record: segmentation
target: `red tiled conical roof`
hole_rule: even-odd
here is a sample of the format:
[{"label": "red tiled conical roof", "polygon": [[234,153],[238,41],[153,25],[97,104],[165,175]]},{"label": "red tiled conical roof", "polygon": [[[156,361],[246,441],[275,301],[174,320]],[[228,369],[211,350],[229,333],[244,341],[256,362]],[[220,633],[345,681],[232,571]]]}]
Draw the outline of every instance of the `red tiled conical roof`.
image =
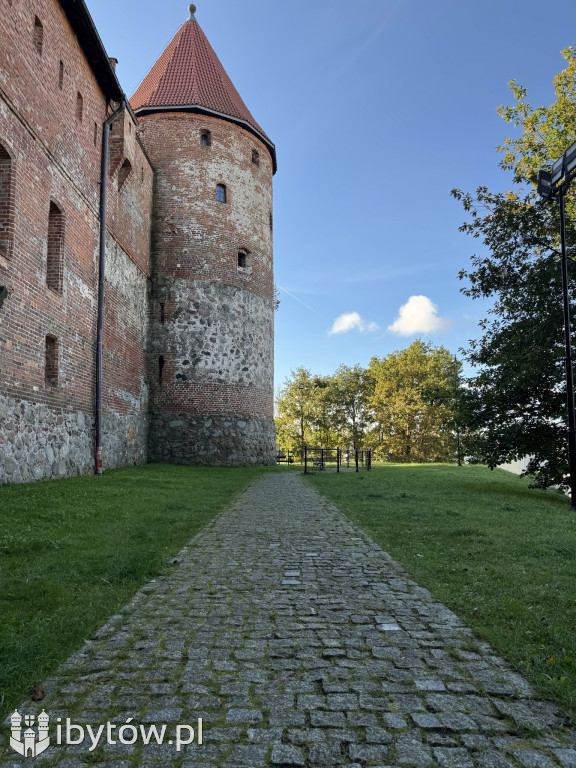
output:
[{"label": "red tiled conical roof", "polygon": [[273,144],[253,117],[237,91],[192,13],[191,19],[184,23],[130,99],[130,104],[136,113],[144,114],[169,110],[195,110],[219,116],[250,128],[268,145],[275,164],[275,153]]}]

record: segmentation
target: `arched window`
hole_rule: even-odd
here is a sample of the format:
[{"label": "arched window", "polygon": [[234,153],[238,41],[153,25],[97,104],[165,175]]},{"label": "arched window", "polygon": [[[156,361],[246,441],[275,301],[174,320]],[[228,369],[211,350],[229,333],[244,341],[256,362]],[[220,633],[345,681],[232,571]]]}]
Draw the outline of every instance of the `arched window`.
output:
[{"label": "arched window", "polygon": [[256,149],[252,150],[252,163],[258,166],[260,162],[259,153]]},{"label": "arched window", "polygon": [[211,146],[211,132],[208,130],[203,130],[201,133],[201,145],[204,146]]},{"label": "arched window", "polygon": [[51,202],[49,212],[47,247],[47,264],[46,283],[49,288],[59,293],[62,293],[63,269],[64,224],[64,215],[60,208],[53,202]]},{"label": "arched window", "polygon": [[80,122],[82,122],[83,116],[83,98],[80,92],[77,92],[76,107],[76,119]]},{"label": "arched window", "polygon": [[164,362],[165,364],[164,358],[161,354],[159,357],[158,364],[158,380],[161,385],[163,377]]},{"label": "arched window", "polygon": [[13,170],[12,165],[12,158],[5,148],[0,143],[0,255],[5,258],[9,258],[12,250],[14,221],[14,205],[12,175]]},{"label": "arched window", "polygon": [[118,172],[118,188],[121,189],[126,181],[130,175],[132,170],[132,166],[129,160],[126,158],[123,163]]},{"label": "arched window", "polygon": [[58,341],[55,337],[48,335],[45,340],[45,385],[54,387],[58,385]]},{"label": "arched window", "polygon": [[38,53],[42,55],[43,43],[43,26],[41,22],[37,16],[35,17],[33,39],[34,45]]},{"label": "arched window", "polygon": [[216,190],[216,197],[217,201],[225,203],[227,202],[227,193],[226,186],[218,183]]},{"label": "arched window", "polygon": [[251,273],[252,269],[252,256],[249,251],[244,249],[240,249],[237,253],[237,263],[238,271],[244,273]]}]

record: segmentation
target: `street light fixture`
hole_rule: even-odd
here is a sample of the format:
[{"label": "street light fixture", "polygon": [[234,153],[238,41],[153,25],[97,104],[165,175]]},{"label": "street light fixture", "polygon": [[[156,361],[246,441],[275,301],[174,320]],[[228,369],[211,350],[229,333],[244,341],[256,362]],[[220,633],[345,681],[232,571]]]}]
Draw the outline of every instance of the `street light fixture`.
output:
[{"label": "street light fixture", "polygon": [[304,460],[304,414],[303,391],[305,388],[309,388],[310,385],[300,381],[298,385],[300,392],[300,406],[301,408],[300,412],[301,422],[301,456],[300,463],[302,464]]},{"label": "street light fixture", "polygon": [[554,164],[551,170],[543,169],[539,170],[537,191],[545,199],[550,200],[557,196],[559,200],[561,247],[561,261],[564,319],[565,343],[566,355],[565,360],[567,405],[568,417],[568,443],[571,503],[570,508],[576,512],[576,424],[574,404],[574,394],[573,371],[571,347],[571,329],[568,290],[568,280],[565,227],[565,196],[571,182],[576,176],[576,142],[575,141]]}]

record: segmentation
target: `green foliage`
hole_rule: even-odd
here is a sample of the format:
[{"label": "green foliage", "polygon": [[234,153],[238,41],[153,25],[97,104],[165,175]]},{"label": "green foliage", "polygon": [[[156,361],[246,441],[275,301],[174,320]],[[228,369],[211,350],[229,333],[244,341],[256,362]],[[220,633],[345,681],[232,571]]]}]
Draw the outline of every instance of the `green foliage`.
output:
[{"label": "green foliage", "polygon": [[369,372],[357,364],[351,367],[341,364],[330,380],[331,392],[335,406],[335,424],[340,440],[341,445],[352,447],[359,450],[368,447],[366,443],[366,435],[371,417],[371,403],[374,391],[374,382]]},{"label": "green foliage", "polygon": [[502,470],[489,471],[485,466],[408,465],[373,465],[371,473],[339,475],[337,484],[332,476],[321,473],[307,476],[314,485],[397,560],[415,580],[454,610],[473,630],[526,675],[543,697],[553,699],[576,721],[576,603],[574,599],[574,557],[576,553],[576,520],[561,494],[528,489],[528,481]]},{"label": "green foliage", "polygon": [[278,415],[276,419],[277,443],[283,449],[300,452],[304,445],[319,447],[330,447],[338,442],[335,427],[336,422],[334,410],[334,391],[329,377],[313,376],[306,368],[298,367],[285,382],[277,402]]},{"label": "green foliage", "polygon": [[460,365],[444,347],[435,348],[416,339],[407,349],[393,353],[382,359],[372,358],[369,370],[375,384],[372,404],[376,431],[379,437],[375,457],[389,461],[401,462],[422,461],[447,461],[453,458],[456,450],[454,425],[455,415],[455,383],[460,373]]},{"label": "green foliage", "polygon": [[498,114],[507,122],[521,129],[521,136],[514,138],[507,138],[498,149],[504,156],[500,165],[504,169],[512,171],[514,184],[528,183],[532,186],[536,184],[538,172],[541,168],[557,160],[576,138],[576,47],[569,47],[561,52],[567,63],[567,67],[554,78],[555,101],[548,107],[533,108],[526,100],[527,90],[513,81],[509,82],[516,104],[498,107]]},{"label": "green foliage", "polygon": [[277,442],[282,448],[298,452],[304,444],[317,448],[352,447],[357,449],[376,448],[380,456],[398,461],[423,460],[429,461],[448,460],[454,457],[455,445],[454,437],[457,379],[460,368],[447,350],[416,341],[409,349],[394,353],[383,359],[373,358],[368,369],[362,367],[341,365],[332,376],[313,376],[306,368],[297,368],[286,381],[277,402]]},{"label": "green foliage", "polygon": [[[491,298],[494,303],[480,324],[483,334],[481,339],[470,343],[467,358],[479,371],[470,381],[464,400],[467,425],[477,436],[468,449],[476,459],[491,466],[531,456],[526,472],[533,476],[535,484],[542,487],[566,483],[568,470],[565,419],[564,337],[562,307],[558,205],[539,199],[535,188],[538,170],[556,160],[576,138],[576,49],[569,48],[562,52],[569,66],[555,78],[556,101],[548,107],[532,108],[526,100],[526,90],[514,82],[510,83],[516,104],[497,110],[505,120],[521,130],[520,136],[507,139],[499,149],[503,155],[501,167],[512,172],[514,184],[526,184],[527,188],[495,194],[480,186],[474,196],[455,190],[451,191],[471,217],[459,229],[481,241],[489,253],[472,256],[472,270],[461,270],[460,278],[468,282],[461,292],[473,298]],[[567,241],[569,259],[573,256],[576,241],[574,191],[567,196]],[[570,274],[570,293],[574,296],[575,280]]]}]

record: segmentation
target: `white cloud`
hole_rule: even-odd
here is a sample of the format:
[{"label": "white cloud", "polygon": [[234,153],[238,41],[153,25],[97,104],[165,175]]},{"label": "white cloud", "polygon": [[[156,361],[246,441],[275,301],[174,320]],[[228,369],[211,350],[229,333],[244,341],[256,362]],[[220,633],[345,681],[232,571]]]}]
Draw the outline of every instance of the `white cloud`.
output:
[{"label": "white cloud", "polygon": [[443,318],[438,316],[438,307],[428,297],[421,295],[411,296],[405,304],[400,307],[398,316],[392,325],[388,326],[388,330],[400,336],[408,336],[444,330],[449,326],[451,322],[449,318]]},{"label": "white cloud", "polygon": [[353,312],[349,313],[345,313],[336,318],[329,332],[330,335],[342,333],[346,333],[352,330],[357,330],[361,332],[374,332],[379,328],[376,323],[367,321],[362,318],[358,312]]}]

